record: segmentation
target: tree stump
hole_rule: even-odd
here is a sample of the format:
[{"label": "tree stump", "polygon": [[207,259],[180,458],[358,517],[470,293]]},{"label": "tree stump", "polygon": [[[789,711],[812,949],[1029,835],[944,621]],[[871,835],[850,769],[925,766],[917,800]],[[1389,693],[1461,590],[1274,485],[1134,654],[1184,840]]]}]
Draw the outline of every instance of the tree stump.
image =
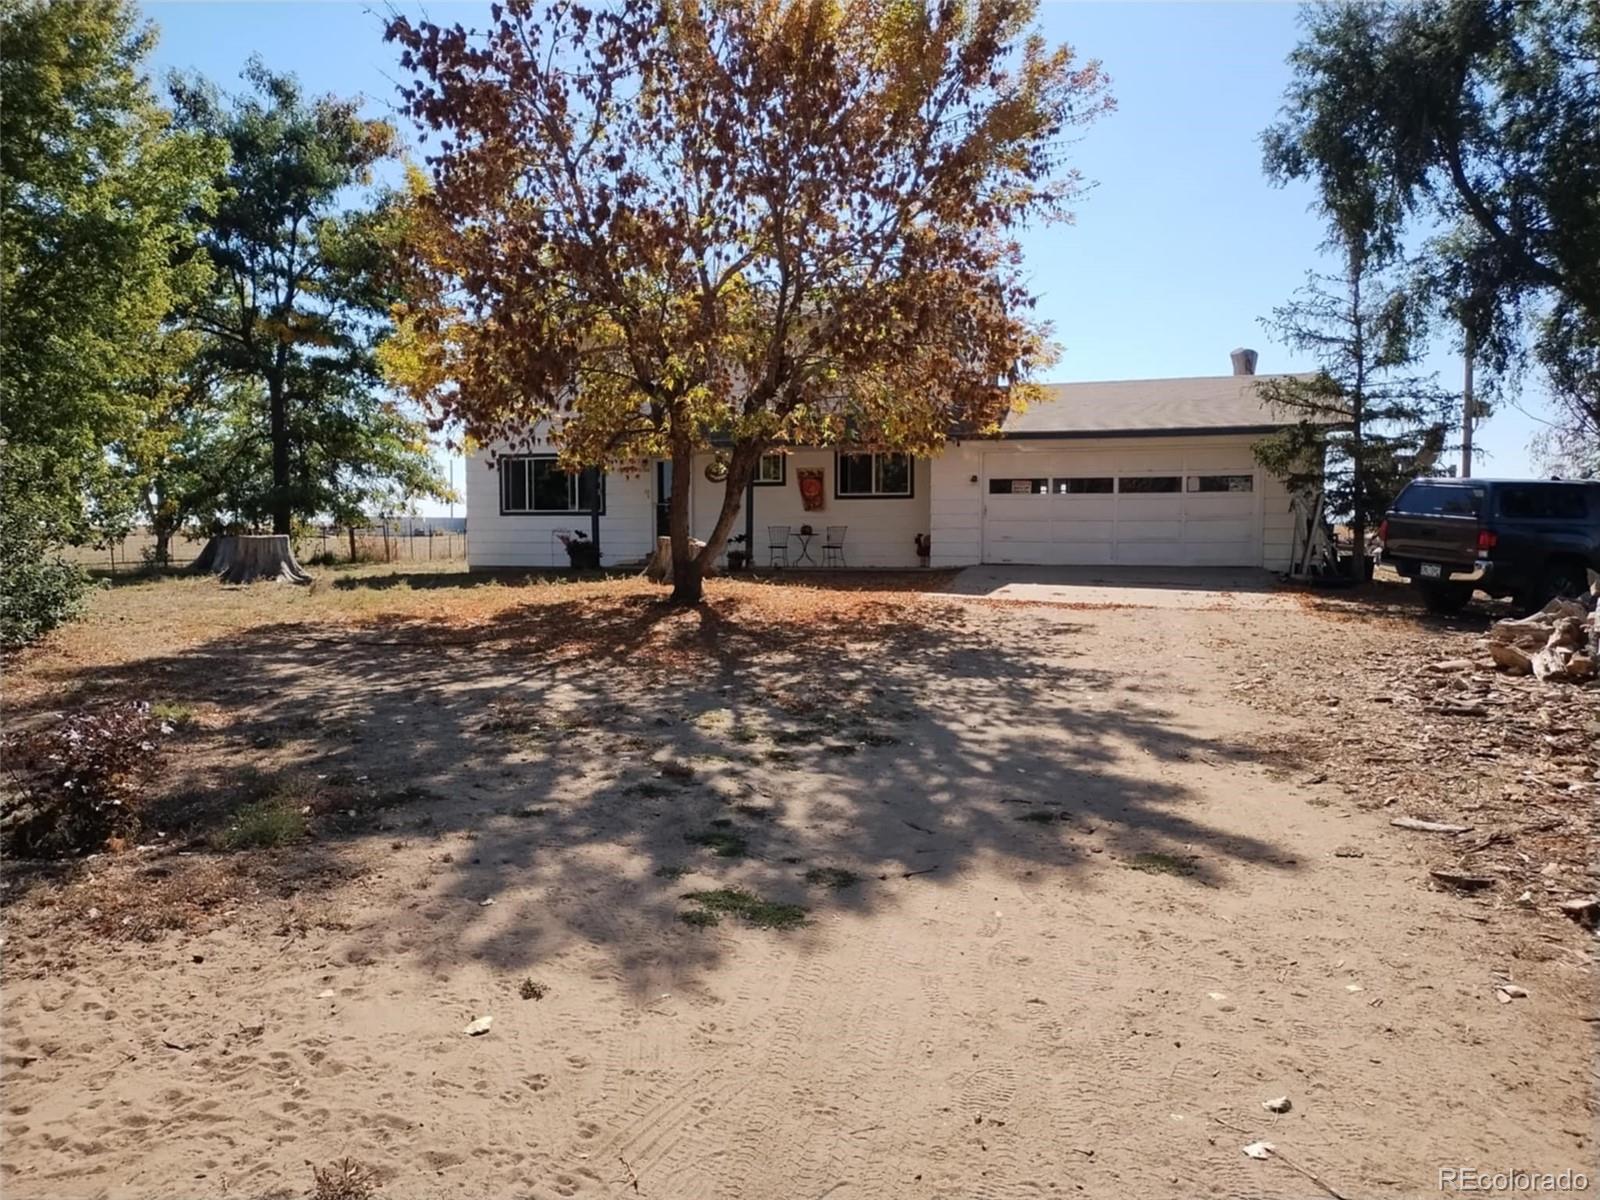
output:
[{"label": "tree stump", "polygon": [[[656,548],[646,564],[645,575],[651,582],[662,583],[671,582],[673,557],[670,537],[660,536],[656,542]],[[689,550],[692,556],[704,549],[705,543],[699,539],[690,537],[689,542]],[[708,564],[704,573],[708,578],[716,574],[713,564]]]},{"label": "tree stump", "polygon": [[194,571],[216,575],[224,583],[247,584],[265,580],[298,584],[310,584],[313,578],[298,565],[288,535],[228,535],[211,538],[193,564]]}]

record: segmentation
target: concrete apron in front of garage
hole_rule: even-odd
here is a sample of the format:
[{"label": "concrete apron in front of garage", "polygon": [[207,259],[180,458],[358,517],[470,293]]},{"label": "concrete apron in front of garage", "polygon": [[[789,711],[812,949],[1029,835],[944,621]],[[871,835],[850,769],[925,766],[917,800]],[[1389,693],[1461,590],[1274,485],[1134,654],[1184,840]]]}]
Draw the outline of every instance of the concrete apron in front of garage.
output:
[{"label": "concrete apron in front of garage", "polygon": [[1258,610],[1296,606],[1294,595],[1283,589],[1272,572],[1250,568],[1187,567],[982,565],[965,568],[949,584],[934,594],[1017,601],[1085,606],[1197,609],[1224,607]]}]

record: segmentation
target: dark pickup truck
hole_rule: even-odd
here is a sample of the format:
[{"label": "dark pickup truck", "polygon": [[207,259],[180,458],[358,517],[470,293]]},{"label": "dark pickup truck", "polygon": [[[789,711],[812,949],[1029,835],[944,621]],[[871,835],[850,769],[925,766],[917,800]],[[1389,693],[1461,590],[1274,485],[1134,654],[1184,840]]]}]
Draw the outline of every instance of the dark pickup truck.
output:
[{"label": "dark pickup truck", "polygon": [[1600,482],[1463,479],[1419,479],[1407,485],[1394,500],[1379,530],[1384,560],[1421,590],[1430,611],[1458,612],[1477,590],[1533,608],[1556,596],[1576,597],[1588,592],[1588,571],[1600,571]]}]

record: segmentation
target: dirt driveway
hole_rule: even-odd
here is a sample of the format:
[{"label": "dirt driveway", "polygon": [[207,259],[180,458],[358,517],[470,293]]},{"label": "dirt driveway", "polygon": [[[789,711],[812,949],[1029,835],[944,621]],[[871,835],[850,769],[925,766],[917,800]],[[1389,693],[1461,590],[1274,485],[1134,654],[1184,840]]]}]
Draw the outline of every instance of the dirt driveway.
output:
[{"label": "dirt driveway", "polygon": [[[349,1156],[378,1170],[384,1197],[636,1196],[659,1198],[1433,1196],[1441,1168],[1594,1172],[1590,944],[1575,926],[1513,904],[1428,889],[1430,845],[1297,761],[1339,717],[1323,692],[1365,693],[1362,665],[1414,636],[1403,619],[1366,621],[1303,604],[1084,608],[723,584],[702,614],[665,614],[635,588],[590,589],[529,602],[514,590],[468,620],[437,595],[385,617],[335,623],[308,598],[273,625],[95,665],[54,649],[23,669],[59,704],[76,690],[158,689],[197,708],[172,791],[196,825],[254,769],[253,796],[293,779],[310,821],[306,840],[265,852],[129,853],[33,883],[7,910],[5,1193],[10,1197],[303,1196],[315,1164]],[[156,892],[180,913],[168,929],[148,924]],[[1433,768],[1464,779],[1482,766],[1464,755]],[[1241,1150],[1264,1139],[1277,1149],[1263,1162]]]}]

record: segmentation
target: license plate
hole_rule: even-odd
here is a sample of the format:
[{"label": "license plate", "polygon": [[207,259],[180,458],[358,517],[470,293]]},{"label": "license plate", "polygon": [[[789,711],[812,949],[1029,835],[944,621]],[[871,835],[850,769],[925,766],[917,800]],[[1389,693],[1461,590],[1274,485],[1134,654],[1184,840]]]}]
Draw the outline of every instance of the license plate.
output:
[{"label": "license plate", "polygon": [[1440,564],[1430,563],[1421,563],[1420,573],[1423,578],[1437,579],[1442,577],[1442,568]]}]

